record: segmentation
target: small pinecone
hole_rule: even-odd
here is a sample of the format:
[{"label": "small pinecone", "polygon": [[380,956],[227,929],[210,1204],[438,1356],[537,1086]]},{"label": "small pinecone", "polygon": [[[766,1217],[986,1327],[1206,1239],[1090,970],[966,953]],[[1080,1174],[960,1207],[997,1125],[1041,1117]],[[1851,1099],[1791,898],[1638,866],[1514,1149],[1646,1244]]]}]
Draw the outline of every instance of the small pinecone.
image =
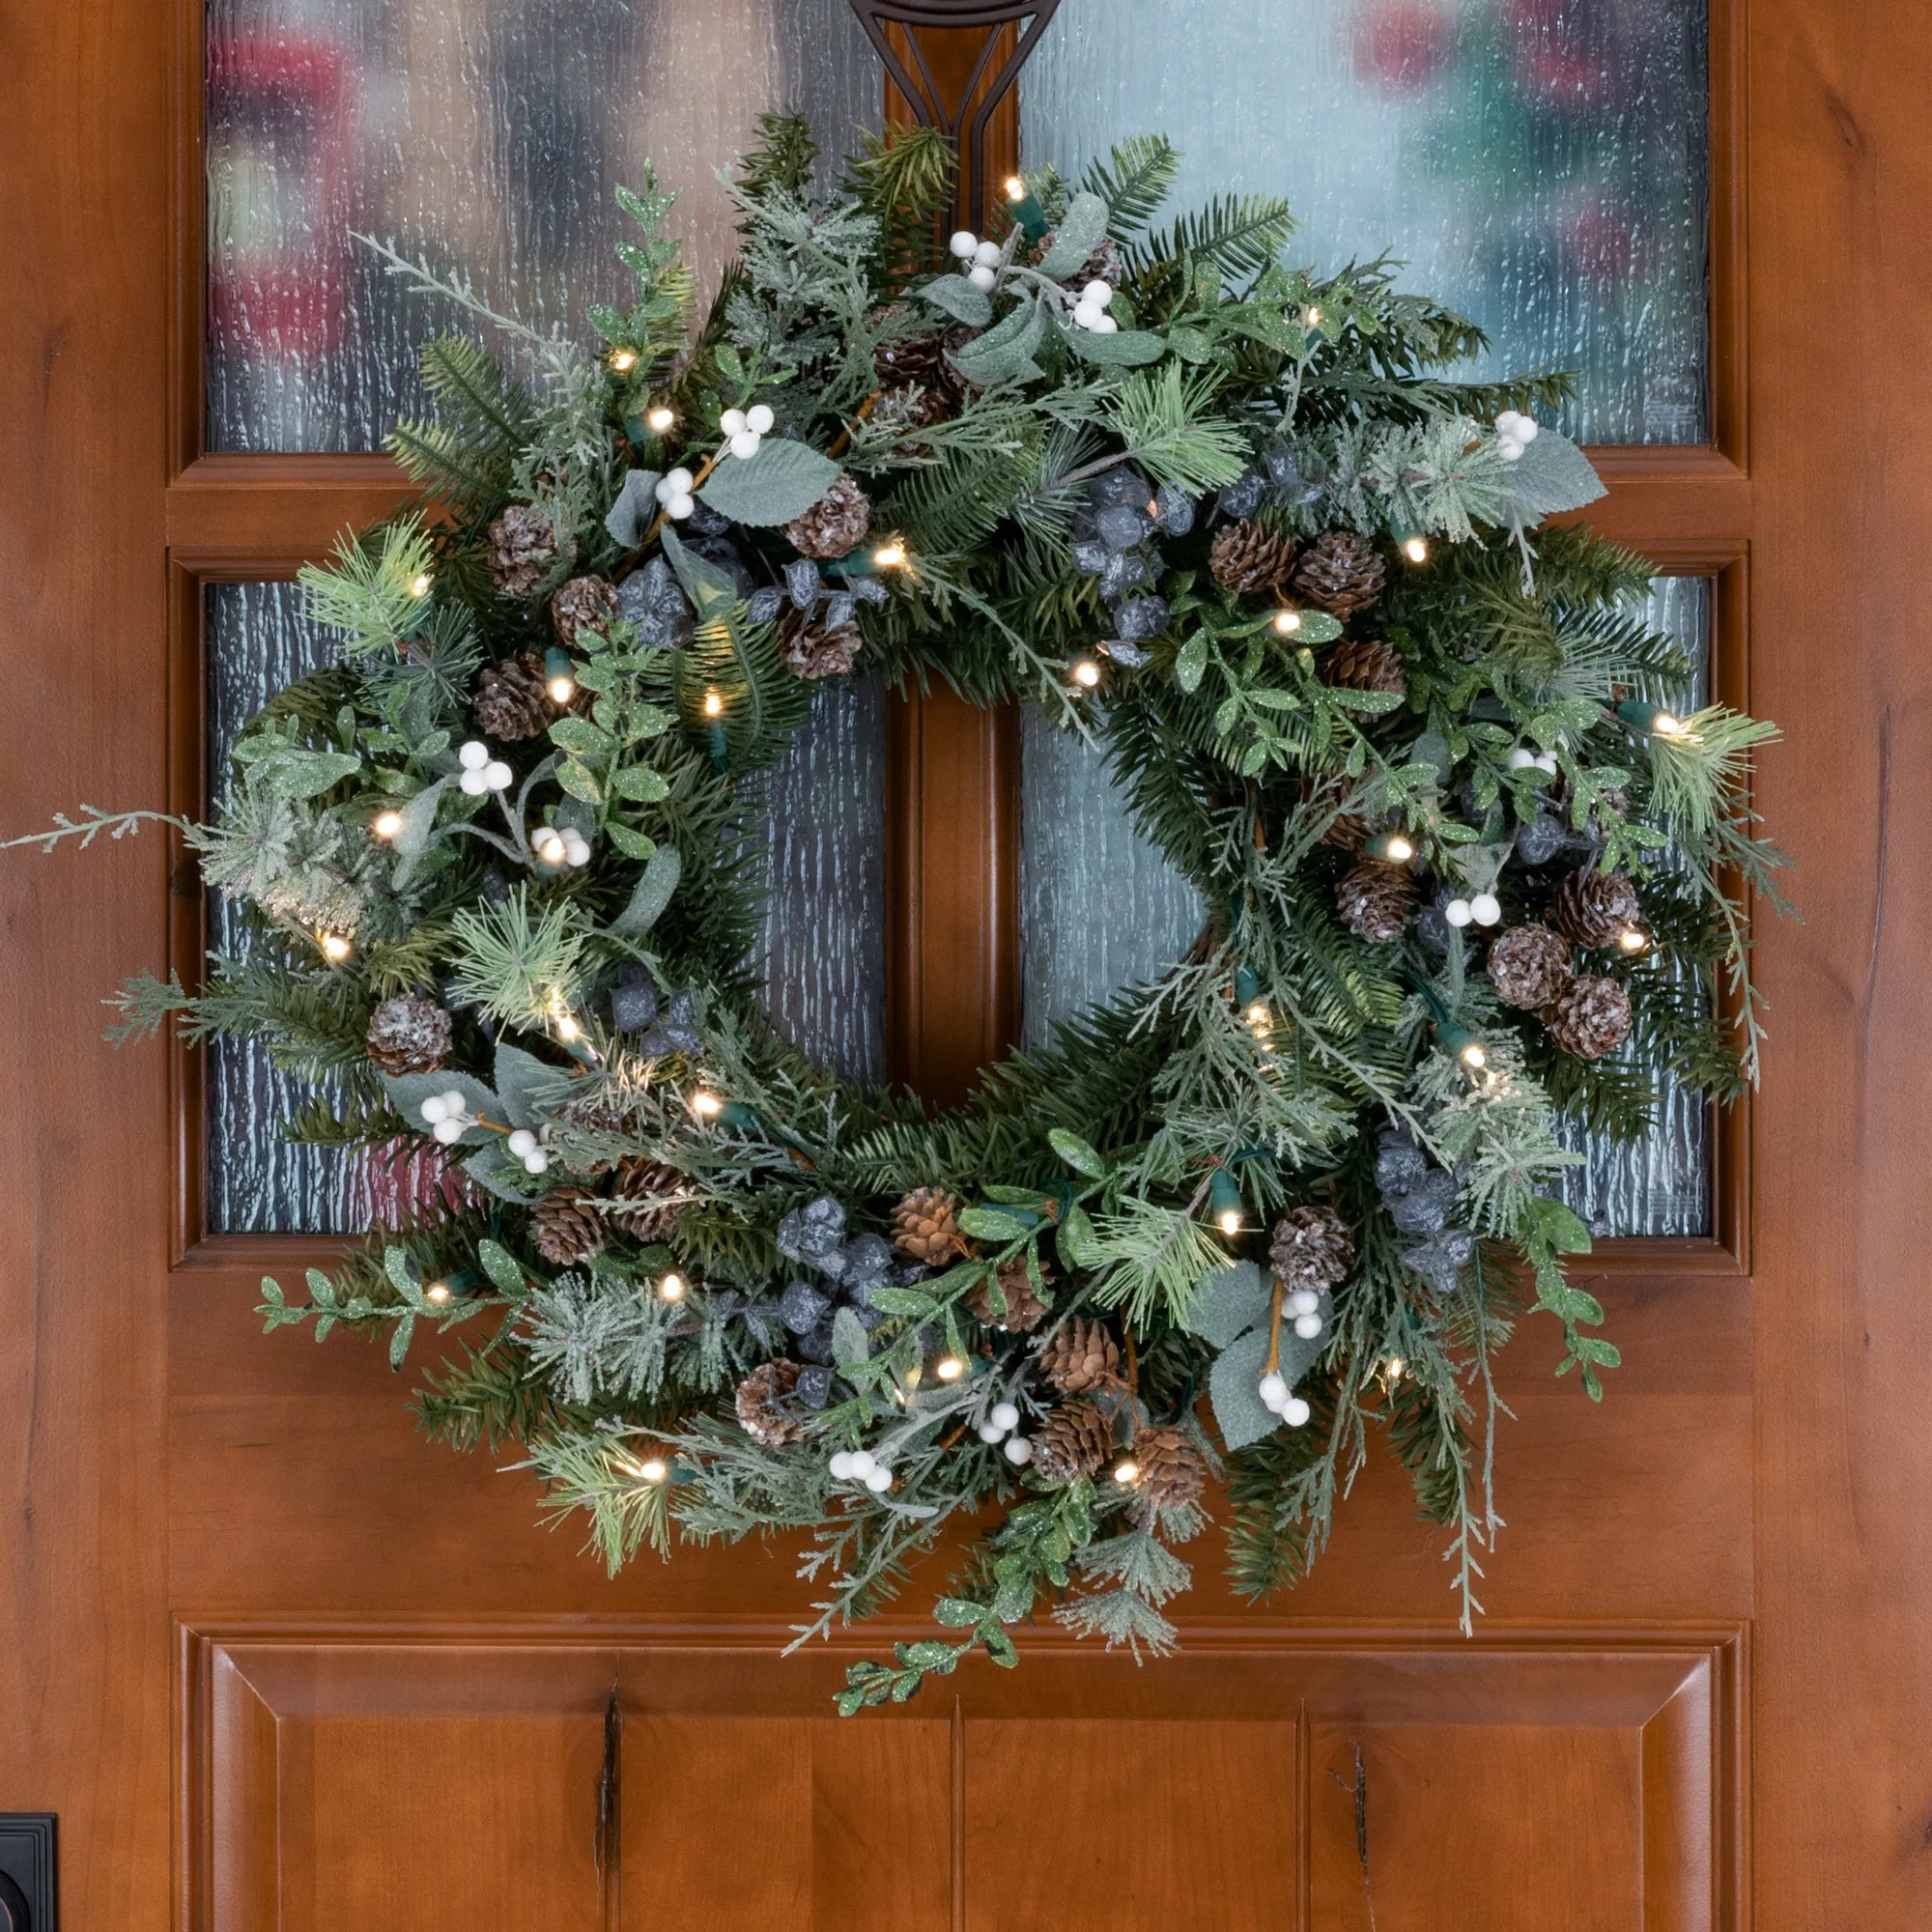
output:
[{"label": "small pinecone", "polygon": [[[1009,1332],[1028,1333],[1037,1328],[1047,1313],[1047,1305],[1033,1289],[1024,1258],[1016,1256],[998,1268],[998,1282],[1008,1309],[1004,1316],[993,1313],[989,1282],[981,1280],[968,1295],[967,1304],[975,1318],[984,1324]],[[1051,1279],[1042,1266],[1042,1282]]]},{"label": "small pinecone", "polygon": [[849,674],[864,640],[856,623],[828,626],[815,615],[787,606],[781,619],[781,647],[785,664],[799,678],[810,681]]},{"label": "small pinecone", "polygon": [[1142,1428],[1135,1435],[1129,1451],[1139,1470],[1136,1486],[1146,1505],[1158,1512],[1173,1511],[1197,1502],[1206,1487],[1207,1467],[1198,1446],[1177,1428]]},{"label": "small pinecone", "polygon": [[858,482],[848,473],[840,471],[819,500],[784,526],[784,536],[802,555],[818,559],[846,557],[866,537],[869,528],[870,503]]},{"label": "small pinecone", "polygon": [[685,1178],[676,1170],[642,1156],[630,1156],[620,1160],[604,1191],[611,1197],[639,1204],[634,1207],[612,1207],[604,1210],[603,1219],[643,1243],[665,1240],[675,1229],[686,1189]]},{"label": "small pinecone", "polygon": [[525,652],[485,668],[479,675],[472,698],[472,708],[478,726],[485,734],[507,744],[543,735],[561,713],[548,696],[542,660],[533,653]]},{"label": "small pinecone", "polygon": [[1322,677],[1329,686],[1402,696],[1407,694],[1403,661],[1393,647],[1384,641],[1370,639],[1344,639],[1337,644],[1322,666]]},{"label": "small pinecone", "polygon": [[573,1183],[555,1188],[537,1202],[531,1212],[530,1230],[533,1243],[545,1260],[560,1267],[585,1263],[603,1251],[609,1241],[605,1214],[592,1204],[597,1190]]},{"label": "small pinecone", "polygon": [[1077,1400],[1058,1407],[1033,1436],[1032,1468],[1043,1482],[1056,1487],[1097,1472],[1113,1451],[1113,1420],[1094,1403]]},{"label": "small pinecone", "polygon": [[1345,923],[1357,935],[1376,944],[1390,944],[1400,939],[1418,897],[1415,880],[1406,867],[1364,858],[1338,881],[1336,891],[1338,910]]},{"label": "small pinecone", "polygon": [[783,1358],[766,1362],[753,1370],[735,1393],[735,1410],[740,1424],[758,1443],[768,1448],[783,1448],[802,1440],[807,1433],[804,1423],[789,1410],[788,1401],[803,1372],[799,1363]]},{"label": "small pinecone", "polygon": [[1377,602],[1386,582],[1386,565],[1370,540],[1353,531],[1339,530],[1323,533],[1306,549],[1294,573],[1293,583],[1310,602],[1339,618],[1346,618]]},{"label": "small pinecone", "polygon": [[1055,1388],[1067,1395],[1082,1395],[1119,1380],[1120,1348],[1102,1322],[1076,1317],[1058,1330],[1041,1349],[1037,1361],[1041,1372]]},{"label": "small pinecone", "polygon": [[1294,561],[1293,539],[1258,521],[1245,519],[1227,525],[1216,532],[1209,551],[1209,571],[1217,584],[1235,595],[1275,592],[1287,582]]},{"label": "small pinecone", "polygon": [[[540,1254],[557,1266],[585,1263],[604,1251],[613,1232],[624,1232],[644,1242],[662,1239],[675,1227],[680,1203],[665,1198],[682,1192],[683,1179],[676,1171],[640,1156],[628,1157],[589,1184],[569,1183],[553,1190],[536,1204],[531,1214],[531,1237]],[[614,1204],[635,1200],[635,1208]]]},{"label": "small pinecone", "polygon": [[1622,986],[1614,980],[1587,976],[1576,978],[1542,1016],[1558,1047],[1579,1059],[1594,1060],[1612,1052],[1629,1037],[1634,1020],[1630,999]]},{"label": "small pinecone", "polygon": [[[1321,844],[1357,852],[1371,832],[1371,823],[1366,817],[1347,812],[1338,812],[1321,837]],[[1332,811],[1348,794],[1348,785],[1338,781],[1319,781],[1305,775],[1300,785],[1303,804],[1318,803]]]},{"label": "small pinecone", "polygon": [[366,1034],[369,1060],[384,1072],[397,1077],[424,1073],[440,1068],[452,1045],[452,1017],[434,1002],[409,994],[386,1000],[375,1008]]},{"label": "small pinecone", "polygon": [[1292,1209],[1274,1228],[1269,1260],[1288,1291],[1312,1290],[1317,1292],[1337,1286],[1346,1278],[1355,1257],[1356,1246],[1353,1233],[1334,1209],[1318,1205],[1304,1205]]},{"label": "small pinecone", "polygon": [[1569,945],[1559,934],[1543,924],[1532,922],[1510,927],[1491,943],[1486,969],[1498,997],[1508,1006],[1536,1011],[1549,1006],[1560,996],[1573,976]]},{"label": "small pinecone", "polygon": [[[875,376],[881,389],[881,403],[893,402],[897,413],[909,427],[925,427],[956,416],[965,395],[963,382],[948,357],[946,341],[938,334],[926,333],[897,338],[881,346],[875,354]],[[920,392],[917,402],[912,404],[905,394],[916,386]]]},{"label": "small pinecone", "polygon": [[942,1265],[966,1252],[966,1242],[959,1230],[957,1219],[960,1204],[954,1195],[939,1187],[920,1187],[909,1192],[892,1208],[891,1219],[895,1243],[902,1254],[929,1265]]},{"label": "small pinecone", "polygon": [[550,579],[562,554],[566,560],[575,559],[575,542],[568,540],[561,554],[552,517],[531,505],[512,504],[488,527],[488,568],[498,592],[508,598],[530,598],[539,592]]},{"label": "small pinecone", "polygon": [[599,576],[585,576],[570,580],[560,586],[552,600],[551,613],[560,639],[567,648],[578,649],[580,631],[600,637],[618,610],[616,586]]},{"label": "small pinecone", "polygon": [[1637,923],[1642,908],[1634,883],[1620,873],[1601,871],[1588,865],[1560,882],[1553,895],[1550,911],[1551,921],[1563,934],[1580,946],[1598,948],[1614,945],[1621,933]]}]

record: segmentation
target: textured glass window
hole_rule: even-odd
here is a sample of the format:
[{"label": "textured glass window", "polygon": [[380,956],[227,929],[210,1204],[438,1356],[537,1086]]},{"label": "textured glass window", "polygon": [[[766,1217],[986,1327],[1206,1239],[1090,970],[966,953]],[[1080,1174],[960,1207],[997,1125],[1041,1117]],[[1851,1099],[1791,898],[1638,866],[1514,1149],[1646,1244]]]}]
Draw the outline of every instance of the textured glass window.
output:
[{"label": "textured glass window", "polygon": [[1074,169],[1126,132],[1166,132],[1185,153],[1179,208],[1217,193],[1275,192],[1289,198],[1302,222],[1290,257],[1327,270],[1387,251],[1406,263],[1402,285],[1444,299],[1481,324],[1494,345],[1487,369],[1573,369],[1582,385],[1566,428],[1594,443],[1693,442],[1707,440],[1707,6],[1702,0],[1065,0],[1021,87],[1022,158]]},{"label": "textured glass window", "polygon": [[[883,1078],[884,703],[877,680],[854,679],[821,687],[810,720],[769,777],[770,836],[753,848],[767,857],[769,896],[761,944],[772,1016],[808,1054],[842,1073],[875,1083]],[[368,1158],[287,1144],[274,1127],[304,1092],[253,1046],[218,1040],[210,1050],[207,1095],[206,1223],[210,1233],[355,1233],[395,1199],[404,1181]],[[330,661],[327,637],[302,617],[297,586],[282,582],[212,583],[207,590],[208,722],[210,771],[219,776],[236,735],[276,689]],[[210,896],[211,946],[228,946],[239,924],[218,895]]]},{"label": "textured glass window", "polygon": [[407,293],[353,237],[364,234],[467,272],[497,308],[540,327],[579,324],[586,301],[620,298],[628,283],[610,247],[630,226],[611,200],[614,185],[637,185],[646,160],[683,195],[671,219],[701,277],[713,286],[732,244],[729,204],[715,176],[753,135],[758,110],[790,103],[810,113],[830,147],[842,147],[855,121],[877,122],[880,72],[845,0],[209,0],[207,156],[209,242],[208,447],[219,450],[374,450],[399,416],[421,412],[415,355],[423,336],[448,321]]},{"label": "textured glass window", "polygon": [[[1021,878],[1024,1033],[1028,1044],[1046,1042],[1054,1027],[1123,986],[1153,980],[1185,952],[1203,923],[1200,895],[1135,830],[1100,755],[1029,710],[1023,730]],[[1558,1191],[1602,1235],[1702,1235],[1711,1227],[1708,1113],[1703,1103],[1665,1084],[1653,1132],[1639,1143],[1623,1145],[1573,1131],[1566,1143],[1588,1156]],[[1661,578],[1655,583],[1646,616],[1700,667],[1709,662],[1710,586],[1704,579]],[[1685,702],[1701,702],[1706,679],[1700,674]]]}]

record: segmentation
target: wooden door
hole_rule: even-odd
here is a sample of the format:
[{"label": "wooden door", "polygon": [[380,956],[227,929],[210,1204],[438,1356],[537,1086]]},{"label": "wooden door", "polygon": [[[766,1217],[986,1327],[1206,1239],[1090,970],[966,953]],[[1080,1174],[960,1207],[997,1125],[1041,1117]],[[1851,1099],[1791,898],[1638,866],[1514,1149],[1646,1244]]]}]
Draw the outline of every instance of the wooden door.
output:
[{"label": "wooden door", "polygon": [[[1509,1352],[1499,1475],[1509,1521],[1474,1639],[1454,1634],[1435,1551],[1392,1466],[1374,1464],[1313,1583],[1264,1615],[1199,1590],[1179,1662],[1146,1668],[1037,1636],[1015,1676],[965,1669],[937,1698],[846,1724],[825,1715],[843,1661],[893,1634],[874,1629],[782,1663],[774,1652],[808,1596],[778,1548],[689,1553],[609,1583],[561,1538],[533,1531],[526,1483],[422,1444],[374,1351],[261,1341],[252,1311],[262,1264],[301,1264],[287,1240],[196,1239],[192,1065],[99,1045],[102,990],[186,945],[196,908],[153,839],[0,867],[10,1000],[0,1038],[8,1161],[0,1222],[0,1806],[60,1812],[66,1922],[72,1928],[732,1926],[1501,1928],[1901,1928],[1932,1923],[1925,1646],[1932,1551],[1921,1526],[1932,1437],[1920,1385],[1919,1097],[1932,1074],[1921,946],[1932,810],[1914,783],[1925,720],[1924,466],[1930,52],[1909,0],[1720,0],[1714,6],[1716,431],[1711,447],[1613,452],[1600,522],[1673,569],[1717,577],[1727,688],[1788,731],[1761,773],[1761,805],[1797,858],[1805,921],[1760,933],[1774,1034],[1748,1132],[1729,1135],[1717,1238],[1610,1248],[1596,1266],[1627,1365],[1601,1409],[1580,1403],[1532,1326]],[[73,803],[158,805],[192,781],[201,739],[195,667],[205,583],[283,576],[394,489],[372,459],[204,453],[199,440],[199,8],[14,8],[6,30],[4,631],[13,699],[0,710],[0,823],[14,832]],[[927,1030],[999,1025],[997,949],[965,1013]],[[905,913],[908,947],[960,910],[927,895]]]}]

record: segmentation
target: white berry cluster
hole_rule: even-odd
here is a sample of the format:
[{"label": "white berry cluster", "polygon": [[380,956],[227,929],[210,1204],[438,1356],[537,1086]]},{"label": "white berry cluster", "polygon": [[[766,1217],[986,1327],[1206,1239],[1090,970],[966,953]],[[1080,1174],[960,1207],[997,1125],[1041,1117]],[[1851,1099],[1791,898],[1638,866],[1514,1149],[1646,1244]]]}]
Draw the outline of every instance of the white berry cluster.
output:
[{"label": "white berry cluster", "polygon": [[532,1175],[540,1175],[546,1171],[550,1163],[549,1153],[538,1142],[537,1135],[526,1129],[518,1129],[508,1136],[507,1146],[511,1154],[521,1160],[526,1170]]},{"label": "white berry cluster", "polygon": [[435,1140],[445,1146],[455,1144],[469,1128],[479,1123],[469,1112],[467,1097],[461,1090],[453,1089],[427,1098],[420,1103],[419,1112],[424,1122],[430,1126]]},{"label": "white berry cluster", "polygon": [[1301,1427],[1310,1420],[1311,1406],[1307,1401],[1292,1392],[1284,1377],[1278,1372],[1270,1372],[1261,1378],[1258,1393],[1264,1406],[1279,1416],[1292,1427]]},{"label": "white berry cluster", "polygon": [[1004,1453],[1008,1461],[1017,1465],[1023,1465],[1031,1461],[1034,1453],[1031,1441],[1017,1433],[1021,1419],[1019,1407],[1009,1401],[1002,1401],[992,1406],[985,1422],[980,1425],[978,1433],[981,1440],[989,1445],[1004,1442]]},{"label": "white berry cluster", "polygon": [[775,427],[775,414],[767,405],[758,404],[746,411],[727,409],[721,413],[720,427],[726,439],[729,451],[734,458],[747,460],[756,455],[763,438]]},{"label": "white berry cluster", "polygon": [[890,1465],[874,1457],[870,1451],[861,1450],[834,1452],[830,1460],[830,1473],[836,1482],[859,1484],[873,1493],[883,1493],[891,1488],[894,1478]]},{"label": "white berry cluster", "polygon": [[1118,322],[1107,311],[1115,292],[1111,284],[1095,277],[1085,285],[1075,305],[1072,318],[1075,326],[1095,333],[1112,333],[1118,330]]},{"label": "white berry cluster", "polygon": [[1292,1317],[1294,1333],[1302,1340],[1313,1340],[1321,1333],[1322,1323],[1320,1309],[1320,1295],[1317,1291],[1303,1288],[1291,1291],[1285,1298],[1285,1306]]},{"label": "white berry cluster", "polygon": [[666,517],[673,521],[682,521],[691,517],[695,510],[695,478],[689,469],[681,466],[668,472],[654,485],[654,495]]},{"label": "white berry cluster", "polygon": [[1512,751],[1507,761],[1509,770],[1521,770],[1534,767],[1553,776],[1559,771],[1558,760],[1553,753],[1535,753],[1522,746]]},{"label": "white berry cluster", "polygon": [[990,292],[996,284],[998,268],[1003,259],[1003,249],[997,242],[980,240],[973,232],[961,229],[951,236],[949,250],[961,263],[961,270],[973,286],[984,292]]},{"label": "white berry cluster", "polygon": [[1528,444],[1534,441],[1539,432],[1539,425],[1532,417],[1513,411],[1504,411],[1496,417],[1494,425],[1497,439],[1497,452],[1503,461],[1513,463],[1520,460]]},{"label": "white berry cluster", "polygon": [[1451,899],[1443,909],[1443,916],[1449,924],[1460,928],[1474,923],[1488,928],[1500,923],[1502,912],[1499,900],[1493,893],[1479,893],[1468,898],[1458,897]]},{"label": "white berry cluster", "polygon": [[508,763],[493,757],[487,745],[480,741],[472,740],[462,744],[458,754],[461,767],[460,787],[465,794],[475,796],[506,790],[514,781],[514,773]]},{"label": "white berry cluster", "polygon": [[547,824],[539,827],[533,836],[533,844],[538,859],[545,865],[556,867],[582,867],[590,862],[591,849],[582,833],[574,826],[555,827]]}]

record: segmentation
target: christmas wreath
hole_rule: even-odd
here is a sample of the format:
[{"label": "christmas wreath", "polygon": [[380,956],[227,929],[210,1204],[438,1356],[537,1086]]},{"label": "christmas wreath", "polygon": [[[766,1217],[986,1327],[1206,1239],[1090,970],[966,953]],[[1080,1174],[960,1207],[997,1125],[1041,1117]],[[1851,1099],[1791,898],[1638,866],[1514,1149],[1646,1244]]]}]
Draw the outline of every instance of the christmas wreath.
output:
[{"label": "christmas wreath", "polygon": [[[1583,530],[1542,526],[1601,493],[1580,452],[1534,415],[1563,402],[1563,378],[1467,384],[1445,375],[1482,337],[1374,262],[1324,280],[1282,267],[1291,214],[1272,198],[1230,198],[1156,230],[1176,156],[1158,138],[1129,142],[1075,184],[1042,171],[1012,181],[991,235],[944,234],[953,157],[929,131],[870,140],[822,194],[806,127],[775,116],[735,181],[743,247],[701,322],[654,182],[631,196],[633,302],[590,309],[601,351],[528,332],[420,264],[388,262],[509,338],[521,376],[459,334],[424,352],[437,416],[392,438],[425,499],[303,574],[311,611],[341,635],[338,662],[280,692],[239,739],[213,822],[181,829],[246,929],[195,991],[147,976],[123,990],[124,1033],[239,1034],[339,1096],[286,1123],[296,1139],[443,1163],[416,1208],[298,1302],[265,1281],[267,1325],[386,1330],[397,1368],[425,1327],[473,1338],[423,1378],[421,1422],[457,1448],[520,1442],[552,1510],[580,1511],[613,1569],[646,1545],[795,1532],[823,1597],[799,1641],[885,1604],[917,1555],[972,1524],[933,1636],[851,1670],[841,1709],[904,1697],[977,1646],[1010,1663],[1010,1629],[1043,1606],[1073,1631],[1159,1652],[1218,1478],[1236,1586],[1259,1598],[1310,1564],[1378,1425],[1447,1533],[1465,1628],[1496,1520],[1488,1494],[1492,1356],[1523,1308],[1549,1314],[1590,1396],[1618,1354],[1563,1265],[1590,1237],[1546,1186],[1567,1165],[1558,1120],[1642,1132],[1660,1072],[1722,1098],[1749,1081],[1756,1027],[1745,966],[1744,904],[1777,857],[1752,831],[1746,759],[1771,729],[1721,707],[1673,712],[1690,668],[1638,615],[1647,565]],[[746,961],[758,907],[745,866],[768,768],[826,681],[860,668],[1046,707],[1112,762],[1143,830],[1201,892],[1202,932],[1174,968],[997,1067],[955,1112],[835,1079],[774,1032]],[[124,832],[145,815],[88,811],[39,838]]]}]

